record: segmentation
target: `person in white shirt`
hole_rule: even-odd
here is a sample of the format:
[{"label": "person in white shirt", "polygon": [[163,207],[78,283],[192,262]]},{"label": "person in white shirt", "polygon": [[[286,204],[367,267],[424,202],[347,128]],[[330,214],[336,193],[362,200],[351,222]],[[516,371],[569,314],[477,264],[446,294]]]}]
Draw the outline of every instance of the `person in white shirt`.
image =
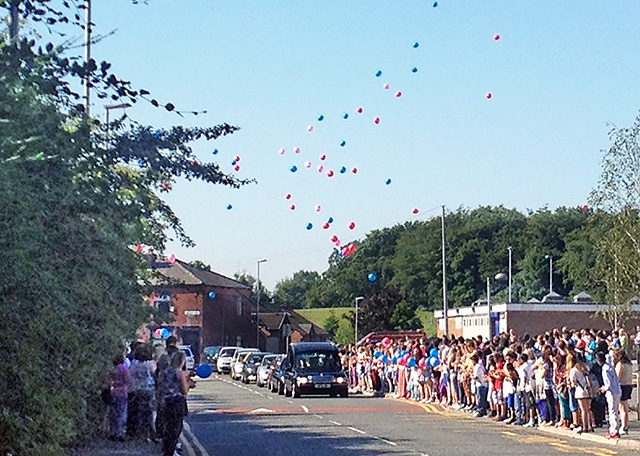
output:
[{"label": "person in white shirt", "polygon": [[607,401],[609,421],[609,431],[606,435],[607,438],[619,438],[618,430],[620,426],[619,409],[621,394],[621,389],[619,381],[613,366],[607,361],[605,353],[601,352],[596,352],[596,360],[602,369],[602,374],[603,384],[599,390],[604,393]]}]

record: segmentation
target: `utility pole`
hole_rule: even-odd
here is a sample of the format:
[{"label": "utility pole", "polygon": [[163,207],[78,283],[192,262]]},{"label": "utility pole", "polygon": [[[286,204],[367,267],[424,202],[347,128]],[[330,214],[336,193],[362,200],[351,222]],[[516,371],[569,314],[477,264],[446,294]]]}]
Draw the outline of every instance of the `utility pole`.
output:
[{"label": "utility pole", "polygon": [[[91,25],[91,0],[84,0],[85,12],[85,65],[88,69],[89,62],[91,58],[91,36],[92,32]],[[85,75],[84,86],[84,113],[85,119],[89,119],[90,115],[90,73],[88,70]]]},{"label": "utility pole", "polygon": [[507,246],[508,252],[509,260],[508,271],[508,303],[512,303],[512,246]]},{"label": "utility pole", "polygon": [[19,12],[18,5],[22,0],[12,0],[9,6],[9,45],[16,45],[19,40],[19,30],[20,26],[19,21]]},{"label": "utility pole", "polygon": [[445,207],[446,206],[442,205],[442,217],[441,221],[442,241],[442,257],[443,295],[443,308],[444,330],[444,334],[447,338],[449,336],[448,313],[447,289],[446,266],[446,244],[445,221]]}]

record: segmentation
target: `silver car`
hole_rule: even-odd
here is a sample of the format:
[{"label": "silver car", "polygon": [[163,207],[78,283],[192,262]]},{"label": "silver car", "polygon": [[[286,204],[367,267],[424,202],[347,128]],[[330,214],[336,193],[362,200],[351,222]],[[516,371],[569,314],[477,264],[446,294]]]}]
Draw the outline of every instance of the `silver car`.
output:
[{"label": "silver car", "polygon": [[234,356],[240,347],[232,346],[221,348],[218,355],[217,366],[216,366],[219,373],[229,373],[231,370],[231,363]]},{"label": "silver car", "polygon": [[256,383],[258,387],[262,387],[266,385],[268,380],[270,370],[274,367],[277,360],[281,355],[266,355],[263,359],[257,370],[256,379]]},{"label": "silver car", "polygon": [[230,368],[230,372],[231,378],[235,380],[239,380],[242,376],[243,371],[244,367],[244,358],[247,354],[256,352],[260,352],[260,350],[256,348],[239,348],[236,352],[232,359]]}]

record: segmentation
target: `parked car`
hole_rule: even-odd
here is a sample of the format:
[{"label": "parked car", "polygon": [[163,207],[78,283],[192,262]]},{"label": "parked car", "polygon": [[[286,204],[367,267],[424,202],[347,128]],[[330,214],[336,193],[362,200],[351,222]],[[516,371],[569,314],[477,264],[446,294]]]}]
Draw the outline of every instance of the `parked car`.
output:
[{"label": "parked car", "polygon": [[222,347],[220,346],[206,346],[203,351],[205,359],[203,360],[207,363],[211,365],[214,372],[217,372],[217,362],[219,353]]},{"label": "parked car", "polygon": [[178,345],[177,348],[185,353],[186,357],[186,369],[189,370],[194,370],[196,366],[195,358],[192,350],[190,345]]},{"label": "parked car", "polygon": [[303,394],[327,394],[332,397],[339,395],[343,397],[348,397],[348,383],[346,374],[341,365],[338,346],[330,342],[302,342],[290,344],[288,354],[286,358],[283,379],[285,396],[299,397]]},{"label": "parked car", "polygon": [[230,372],[231,377],[233,380],[237,380],[241,379],[242,374],[244,366],[243,358],[244,359],[245,354],[259,352],[259,350],[255,348],[240,348],[236,353],[231,361]]},{"label": "parked car", "polygon": [[264,357],[269,353],[257,352],[245,355],[243,359],[243,370],[241,375],[241,379],[243,383],[247,384],[253,381],[257,381],[257,371]]},{"label": "parked car", "polygon": [[260,364],[257,369],[256,376],[256,383],[258,387],[263,387],[268,384],[268,382],[270,371],[274,369],[277,361],[282,355],[270,354],[264,356]]},{"label": "parked car", "polygon": [[267,384],[271,392],[277,393],[281,395],[284,394],[284,371],[286,367],[285,360],[286,362],[286,356],[282,355],[276,362],[274,366],[270,371],[267,382]]},{"label": "parked car", "polygon": [[217,366],[217,371],[220,373],[230,373],[232,360],[239,348],[235,346],[230,346],[226,347],[222,347],[218,355]]}]

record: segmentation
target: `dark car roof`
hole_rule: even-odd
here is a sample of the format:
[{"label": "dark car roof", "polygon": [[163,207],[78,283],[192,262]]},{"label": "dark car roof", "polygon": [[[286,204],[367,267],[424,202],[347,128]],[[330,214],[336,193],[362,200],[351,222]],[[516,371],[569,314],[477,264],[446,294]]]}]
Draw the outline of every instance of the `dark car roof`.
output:
[{"label": "dark car roof", "polygon": [[299,342],[297,343],[293,343],[290,345],[292,350],[295,352],[314,351],[322,350],[333,351],[338,351],[338,346],[331,342]]}]

